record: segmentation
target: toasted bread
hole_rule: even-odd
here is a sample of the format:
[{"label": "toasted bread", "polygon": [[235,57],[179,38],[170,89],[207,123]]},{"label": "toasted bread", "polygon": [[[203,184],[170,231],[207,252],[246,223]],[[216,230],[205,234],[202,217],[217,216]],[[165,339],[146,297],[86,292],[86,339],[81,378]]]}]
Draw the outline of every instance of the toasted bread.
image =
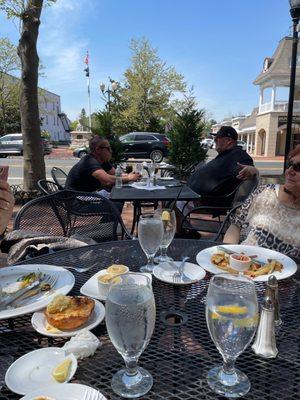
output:
[{"label": "toasted bread", "polygon": [[69,330],[77,328],[83,325],[87,321],[91,314],[94,308],[95,304],[94,300],[86,297],[81,297],[63,296],[59,295],[49,304],[45,311],[45,315],[47,320],[49,324],[58,329],[63,330]]}]

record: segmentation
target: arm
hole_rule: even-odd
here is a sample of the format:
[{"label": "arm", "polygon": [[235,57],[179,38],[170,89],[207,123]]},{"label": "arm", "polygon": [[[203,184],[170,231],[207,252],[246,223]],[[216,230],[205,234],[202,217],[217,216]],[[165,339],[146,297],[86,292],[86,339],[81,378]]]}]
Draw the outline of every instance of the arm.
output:
[{"label": "arm", "polygon": [[[116,181],[115,175],[111,175],[111,174],[106,172],[102,169],[98,169],[92,173],[92,176],[98,180],[102,185],[106,186],[110,186],[115,184],[115,179]],[[122,182],[125,183],[136,181],[140,178],[140,175],[135,173],[131,173],[126,176],[122,176]]]},{"label": "arm", "polygon": [[2,180],[0,180],[0,234],[1,236],[4,232],[8,224],[13,212],[14,202],[14,198],[9,185],[6,181]]},{"label": "arm", "polygon": [[239,243],[240,235],[240,229],[237,225],[231,224],[227,230],[224,236],[223,241],[224,243],[233,244],[237,244]]},{"label": "arm", "polygon": [[238,169],[239,169],[238,173],[236,177],[241,180],[249,180],[253,179],[257,176],[259,176],[259,172],[258,169],[253,166],[249,165],[245,165],[238,162],[237,165]]}]

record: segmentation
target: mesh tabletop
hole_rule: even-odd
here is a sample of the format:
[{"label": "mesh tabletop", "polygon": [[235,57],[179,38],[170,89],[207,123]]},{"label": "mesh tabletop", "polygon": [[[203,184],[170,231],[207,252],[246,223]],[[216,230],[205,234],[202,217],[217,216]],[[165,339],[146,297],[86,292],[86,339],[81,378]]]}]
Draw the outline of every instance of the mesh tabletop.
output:
[{"label": "mesh tabletop", "polygon": [[[116,189],[115,187],[111,190],[110,200],[123,201],[166,201],[175,200],[181,188],[180,186],[172,187],[166,187],[165,189],[149,191],[149,190],[138,189],[130,186],[125,185],[121,188]],[[184,185],[180,194],[179,200],[195,200],[201,197],[191,189],[188,186]],[[168,181],[160,181],[160,186],[168,186]]]},{"label": "mesh tabletop", "polygon": [[[153,376],[154,384],[150,392],[141,399],[157,400],[170,399],[174,400],[207,399],[222,399],[210,390],[206,382],[207,371],[212,367],[221,363],[221,359],[208,333],[205,318],[205,297],[210,275],[202,281],[188,286],[176,286],[161,282],[153,278],[153,287],[157,307],[156,326],[150,343],[140,358],[139,364],[150,371]],[[279,282],[279,288],[282,324],[277,333],[277,344],[279,353],[276,359],[267,360],[256,356],[249,347],[237,360],[237,367],[247,374],[251,382],[251,390],[245,398],[253,400],[261,399],[265,400],[278,398],[288,400],[300,398],[300,284],[300,274],[298,273],[291,278]],[[76,283],[71,293],[78,296],[80,287],[96,272],[114,263],[126,264],[133,272],[147,261],[137,241],[127,241],[111,242],[69,250],[39,257],[26,262],[71,266],[94,266],[88,273],[75,273]],[[100,340],[102,344],[93,357],[79,361],[77,371],[72,381],[92,386],[98,389],[109,399],[119,399],[112,391],[110,385],[112,375],[125,364],[109,340],[104,322],[92,331]],[[44,337],[33,330],[30,320],[31,314],[9,320],[0,321],[0,356],[10,354],[15,359],[30,351],[47,346],[61,346],[69,339]],[[212,245],[212,243],[193,240],[173,240],[169,252],[172,257],[179,260],[186,255],[190,256],[190,262],[195,262],[195,257],[200,250]],[[19,396],[11,393],[5,386],[0,392],[0,399],[18,400]],[[258,283],[257,287],[260,301],[265,288],[264,283]],[[166,314],[174,315],[169,319],[165,319]]]}]

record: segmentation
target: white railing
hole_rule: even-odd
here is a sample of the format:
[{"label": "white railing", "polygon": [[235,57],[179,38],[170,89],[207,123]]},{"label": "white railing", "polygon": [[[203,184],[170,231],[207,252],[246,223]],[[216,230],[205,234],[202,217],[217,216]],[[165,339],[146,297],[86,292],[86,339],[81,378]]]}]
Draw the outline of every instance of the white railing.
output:
[{"label": "white railing", "polygon": [[[287,112],[288,110],[288,103],[284,101],[278,101],[274,104],[274,108],[271,102],[262,104],[259,109],[259,114],[261,114],[269,112]],[[298,100],[294,102],[293,112],[300,112],[300,101]]]}]

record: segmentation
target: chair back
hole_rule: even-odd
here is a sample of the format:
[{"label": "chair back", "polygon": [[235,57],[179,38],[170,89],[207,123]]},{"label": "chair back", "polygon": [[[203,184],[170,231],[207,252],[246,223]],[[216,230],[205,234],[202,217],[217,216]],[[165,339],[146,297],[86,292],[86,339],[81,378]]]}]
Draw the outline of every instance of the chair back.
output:
[{"label": "chair back", "polygon": [[65,187],[67,176],[67,174],[61,169],[57,167],[53,167],[51,170],[51,174],[52,178],[57,185],[59,186],[60,190],[64,189]]},{"label": "chair back", "polygon": [[233,207],[245,201],[248,196],[255,190],[258,185],[259,181],[259,177],[257,176],[250,180],[248,180],[242,181],[237,190],[234,197],[233,202]]},{"label": "chair back", "polygon": [[49,180],[47,180],[41,179],[43,180],[39,180],[37,183],[39,189],[42,194],[51,194],[56,192],[60,190],[59,186],[54,182]]},{"label": "chair back", "polygon": [[91,238],[98,242],[113,240],[120,238],[131,238],[124,225],[119,212],[115,205],[109,200],[95,193],[79,192],[68,190],[63,190],[52,194],[46,195],[31,201],[21,208],[16,217],[14,225],[14,229],[23,229],[49,235],[58,235],[68,237],[72,235],[83,236]]}]

